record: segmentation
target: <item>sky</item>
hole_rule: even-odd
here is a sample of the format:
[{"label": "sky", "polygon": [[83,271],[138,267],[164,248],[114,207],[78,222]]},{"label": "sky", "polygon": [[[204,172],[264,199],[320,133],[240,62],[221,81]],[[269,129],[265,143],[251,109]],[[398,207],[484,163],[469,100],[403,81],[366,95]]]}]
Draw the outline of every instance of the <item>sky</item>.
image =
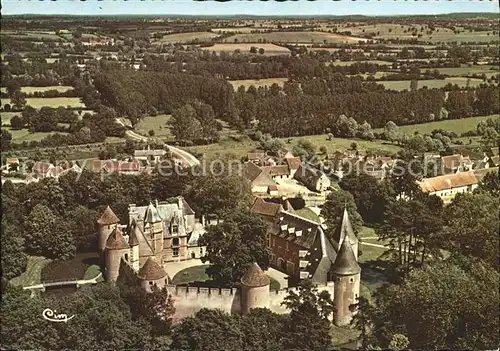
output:
[{"label": "sky", "polygon": [[2,15],[27,14],[59,14],[82,15],[205,15],[233,15],[237,14],[258,15],[281,15],[285,16],[302,15],[393,15],[416,14],[436,14],[460,12],[499,12],[499,0],[430,0],[426,1],[390,0],[360,0],[356,1],[344,0],[340,1],[326,0],[309,1],[303,0],[285,2],[236,0],[228,2],[221,2],[209,1],[197,2],[190,0],[89,0],[85,1],[71,0],[44,1],[36,0],[2,0]]}]

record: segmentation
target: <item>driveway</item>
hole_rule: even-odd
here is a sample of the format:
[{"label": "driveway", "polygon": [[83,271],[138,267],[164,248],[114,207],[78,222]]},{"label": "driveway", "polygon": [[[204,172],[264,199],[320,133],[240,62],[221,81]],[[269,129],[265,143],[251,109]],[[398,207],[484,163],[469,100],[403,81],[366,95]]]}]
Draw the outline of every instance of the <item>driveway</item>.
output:
[{"label": "driveway", "polygon": [[270,277],[274,279],[279,282],[280,286],[280,289],[283,289],[288,287],[288,280],[284,278],[288,276],[287,275],[273,268],[269,268],[265,273]]},{"label": "driveway", "polygon": [[196,266],[204,265],[208,265],[208,261],[207,263],[203,263],[200,259],[191,259],[189,260],[177,262],[169,262],[165,264],[163,268],[167,273],[171,279],[179,272],[184,269]]}]

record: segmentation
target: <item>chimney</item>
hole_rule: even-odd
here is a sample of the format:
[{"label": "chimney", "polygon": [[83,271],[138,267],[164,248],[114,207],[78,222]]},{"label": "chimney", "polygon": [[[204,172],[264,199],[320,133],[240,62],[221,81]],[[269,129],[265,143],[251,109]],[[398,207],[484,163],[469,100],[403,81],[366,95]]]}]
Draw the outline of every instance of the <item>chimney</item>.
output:
[{"label": "chimney", "polygon": [[206,224],[206,220],[204,215],[202,215],[201,220],[202,225],[204,228]]},{"label": "chimney", "polygon": [[178,208],[181,210],[183,210],[183,198],[184,197],[180,196],[178,198]]},{"label": "chimney", "polygon": [[159,204],[157,199],[155,199],[155,207],[158,208]]}]

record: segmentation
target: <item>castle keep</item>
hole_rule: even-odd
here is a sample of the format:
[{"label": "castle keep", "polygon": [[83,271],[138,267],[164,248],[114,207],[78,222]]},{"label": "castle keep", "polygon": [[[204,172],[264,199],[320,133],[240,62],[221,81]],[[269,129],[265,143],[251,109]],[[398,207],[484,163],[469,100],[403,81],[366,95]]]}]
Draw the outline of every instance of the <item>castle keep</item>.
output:
[{"label": "castle keep", "polygon": [[[204,232],[203,225],[195,220],[195,213],[181,196],[173,201],[156,203],[141,207],[129,205],[129,225],[120,225],[120,220],[108,206],[98,221],[99,248],[103,256],[106,281],[113,283],[120,279],[140,286],[149,292],[153,285],[165,287],[174,300],[175,309],[174,322],[193,315],[202,308],[217,308],[229,313],[247,313],[253,308],[267,308],[277,313],[287,313],[286,308],[281,305],[289,290],[293,288],[271,291],[269,278],[256,263],[251,265],[241,280],[241,287],[232,289],[173,286],[164,268],[172,262],[203,256],[205,248],[198,246],[197,240]],[[336,229],[333,240],[326,236],[323,225],[296,215],[291,207],[286,212],[282,205],[268,203],[259,198],[251,209],[255,214],[263,217],[268,225],[268,242],[272,253],[271,262],[273,267],[289,275],[289,284],[296,284],[305,279],[309,279],[318,287],[318,291],[327,290],[333,298],[336,310],[333,320],[338,325],[348,325],[353,314],[349,309],[359,295],[361,270],[358,264],[358,239],[354,233],[346,209],[341,224]]]}]

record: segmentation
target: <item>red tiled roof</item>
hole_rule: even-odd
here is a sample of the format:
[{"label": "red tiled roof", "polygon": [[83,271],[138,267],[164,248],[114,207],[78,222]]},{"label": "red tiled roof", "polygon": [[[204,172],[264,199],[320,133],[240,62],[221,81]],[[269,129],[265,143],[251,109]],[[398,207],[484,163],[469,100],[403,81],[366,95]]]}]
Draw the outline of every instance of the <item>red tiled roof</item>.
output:
[{"label": "red tiled roof", "polygon": [[151,281],[166,278],[167,274],[163,268],[153,259],[150,256],[147,261],[145,263],[140,269],[138,273],[138,277],[143,280],[151,280]]},{"label": "red tiled roof", "polygon": [[252,212],[261,215],[274,217],[278,215],[283,208],[280,204],[269,202],[264,201],[261,197],[256,197],[251,209]]},{"label": "red tiled roof", "polygon": [[291,158],[286,158],[286,161],[290,170],[296,170],[300,167],[301,163],[301,161],[300,157],[289,157]]},{"label": "red tiled roof", "polygon": [[115,224],[120,222],[119,218],[118,218],[109,206],[108,205],[97,222],[102,225],[106,225]]},{"label": "red tiled roof", "polygon": [[244,276],[241,279],[241,283],[247,286],[252,287],[260,287],[265,286],[270,284],[270,280],[264,273],[257,263],[253,263],[248,269]]},{"label": "red tiled roof", "polygon": [[425,178],[421,180],[418,184],[424,192],[431,192],[438,191],[460,187],[476,184],[479,182],[473,172],[464,172],[460,173],[446,175],[430,178]]},{"label": "red tiled roof", "polygon": [[268,173],[272,176],[276,176],[289,175],[290,173],[289,169],[287,165],[278,165],[276,166],[264,166],[260,167],[262,170]]},{"label": "red tiled roof", "polygon": [[106,248],[110,250],[112,250],[129,249],[130,247],[126,240],[125,239],[120,229],[116,227],[113,231],[108,238],[106,242]]},{"label": "red tiled roof", "polygon": [[102,168],[109,173],[116,172],[136,172],[140,170],[140,161],[131,161],[133,162],[125,161],[103,160],[93,160],[92,169],[96,172],[100,172]]}]

